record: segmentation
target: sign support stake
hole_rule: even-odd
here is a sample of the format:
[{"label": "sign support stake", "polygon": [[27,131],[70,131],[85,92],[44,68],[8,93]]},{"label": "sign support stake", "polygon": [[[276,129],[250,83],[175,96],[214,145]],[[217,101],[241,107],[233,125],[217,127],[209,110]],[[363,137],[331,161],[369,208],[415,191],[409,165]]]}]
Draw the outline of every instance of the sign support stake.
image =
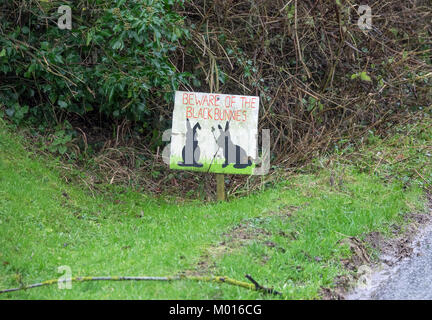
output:
[{"label": "sign support stake", "polygon": [[[226,201],[225,188],[225,179],[224,174],[216,174],[217,190],[217,201],[221,201],[222,202]],[[216,79],[216,91],[219,91],[219,81],[217,76]],[[211,93],[213,93],[213,81],[210,86]]]},{"label": "sign support stake", "polygon": [[217,200],[220,201],[224,201],[226,200],[225,191],[225,183],[224,174],[216,174],[217,190]]}]

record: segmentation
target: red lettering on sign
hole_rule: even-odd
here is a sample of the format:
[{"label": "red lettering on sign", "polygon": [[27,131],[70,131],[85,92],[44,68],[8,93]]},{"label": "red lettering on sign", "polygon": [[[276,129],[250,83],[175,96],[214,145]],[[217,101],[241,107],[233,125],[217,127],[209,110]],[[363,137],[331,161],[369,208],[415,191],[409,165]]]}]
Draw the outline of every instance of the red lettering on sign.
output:
[{"label": "red lettering on sign", "polygon": [[188,95],[187,93],[183,93],[183,103],[184,105],[188,105],[189,103]]},{"label": "red lettering on sign", "polygon": [[256,99],[255,97],[250,100],[252,100],[251,104],[251,108],[255,109],[255,105]]},{"label": "red lettering on sign", "polygon": [[186,110],[186,118],[187,118],[189,119],[193,117],[193,108],[191,107],[187,107]]},{"label": "red lettering on sign", "polygon": [[231,104],[231,98],[230,96],[226,96],[225,101],[225,107],[229,108]]},{"label": "red lettering on sign", "polygon": [[[231,121],[246,122],[248,115],[248,109],[252,109],[256,108],[257,98],[244,96],[232,96],[234,95],[225,96],[223,102],[221,96],[217,94],[203,94],[198,97],[195,93],[183,93],[182,97],[182,101],[185,106],[186,118],[191,119],[195,119],[223,121]],[[234,109],[234,105],[239,105],[235,102],[238,97],[240,99],[239,103],[240,105]]]},{"label": "red lettering on sign", "polygon": [[209,106],[214,106],[214,102],[215,98],[214,95],[210,94],[212,95],[209,95]]},{"label": "red lettering on sign", "polygon": [[220,107],[220,103],[219,105],[220,99],[220,95],[215,95],[215,105],[216,107]]},{"label": "red lettering on sign", "polygon": [[193,94],[189,94],[189,103],[191,106],[195,105],[195,99],[194,101],[195,95]]},{"label": "red lettering on sign", "polygon": [[214,111],[214,120],[221,120],[221,110],[219,108],[215,108]]}]

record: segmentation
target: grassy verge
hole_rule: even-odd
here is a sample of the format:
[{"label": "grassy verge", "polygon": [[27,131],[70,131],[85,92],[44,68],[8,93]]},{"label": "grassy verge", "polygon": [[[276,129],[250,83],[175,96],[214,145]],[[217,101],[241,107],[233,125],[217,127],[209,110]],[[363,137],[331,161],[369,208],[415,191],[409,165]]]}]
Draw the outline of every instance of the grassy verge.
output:
[{"label": "grassy verge", "polygon": [[[370,137],[370,142],[355,156],[352,152],[329,159],[319,159],[314,163],[322,168],[315,173],[296,175],[272,189],[227,203],[207,204],[192,202],[180,205],[122,189],[111,188],[110,192],[93,196],[87,193],[83,186],[66,183],[57,167],[57,160],[40,157],[25,150],[23,141],[0,123],[0,288],[8,288],[58,277],[58,266],[68,265],[72,270],[72,276],[137,275],[161,276],[185,273],[194,274],[224,275],[242,280],[247,272],[263,285],[272,286],[290,299],[306,299],[319,298],[321,287],[333,287],[336,276],[347,273],[340,259],[348,259],[351,253],[347,246],[339,244],[341,239],[351,236],[361,237],[369,232],[379,231],[390,236],[392,224],[404,225],[406,213],[424,210],[424,188],[430,188],[432,177],[432,122],[429,118],[401,128],[399,133],[386,140]],[[252,299],[271,298],[258,293],[222,284],[179,281],[170,283],[110,282],[74,283],[72,290],[60,290],[54,286],[0,295],[0,299]]]}]

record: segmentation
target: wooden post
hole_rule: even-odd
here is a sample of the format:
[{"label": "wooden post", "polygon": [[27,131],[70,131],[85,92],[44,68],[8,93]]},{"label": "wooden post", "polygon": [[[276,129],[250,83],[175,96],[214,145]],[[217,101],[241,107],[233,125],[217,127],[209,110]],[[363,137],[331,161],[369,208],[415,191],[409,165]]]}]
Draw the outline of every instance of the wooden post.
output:
[{"label": "wooden post", "polygon": [[224,175],[222,174],[216,174],[217,188],[217,200],[220,201],[225,201],[225,186]]},{"label": "wooden post", "polygon": [[[217,201],[224,201],[226,200],[225,189],[225,184],[224,175],[222,174],[216,174],[217,190]],[[216,92],[220,91],[219,90],[219,80],[217,75],[216,77]],[[210,88],[210,93],[213,93],[214,85],[213,81],[211,81]]]}]

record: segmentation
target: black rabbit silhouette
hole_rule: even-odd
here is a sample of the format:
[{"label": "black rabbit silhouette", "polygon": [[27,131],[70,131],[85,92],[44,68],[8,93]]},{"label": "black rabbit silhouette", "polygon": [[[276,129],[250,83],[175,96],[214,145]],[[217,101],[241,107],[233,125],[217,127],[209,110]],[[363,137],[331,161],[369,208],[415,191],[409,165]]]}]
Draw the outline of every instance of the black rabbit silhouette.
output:
[{"label": "black rabbit silhouette", "polygon": [[237,169],[243,169],[248,167],[252,165],[252,162],[245,152],[245,150],[238,145],[235,145],[232,141],[231,136],[229,130],[229,122],[226,122],[225,131],[219,124],[218,126],[220,134],[216,141],[218,146],[222,149],[224,153],[225,161],[221,168],[224,168],[233,163],[233,167]]},{"label": "black rabbit silhouette", "polygon": [[185,145],[182,150],[182,157],[183,161],[178,163],[179,166],[188,167],[201,167],[204,165],[198,162],[200,155],[200,150],[196,136],[196,129],[202,129],[198,121],[192,129],[189,119],[186,119],[186,126],[187,128]]}]

